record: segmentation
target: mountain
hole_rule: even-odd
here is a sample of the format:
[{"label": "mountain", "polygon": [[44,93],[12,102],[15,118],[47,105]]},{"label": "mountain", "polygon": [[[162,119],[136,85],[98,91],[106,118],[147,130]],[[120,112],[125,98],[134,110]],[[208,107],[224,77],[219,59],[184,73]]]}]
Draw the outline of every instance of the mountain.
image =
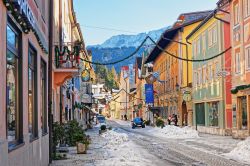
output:
[{"label": "mountain", "polygon": [[[146,37],[147,35],[151,37],[153,40],[157,41],[165,30],[170,28],[171,27],[167,27],[147,32],[141,33],[134,35],[117,35],[110,38],[103,43],[102,44],[89,46],[86,49],[91,50],[92,54],[92,60],[95,62],[113,62],[124,58],[132,54],[136,49],[143,41]],[[141,56],[145,49],[149,49],[146,47],[142,47],[137,53],[137,54],[130,58],[120,63],[118,63],[114,65],[115,68],[119,73],[121,66],[132,64],[135,62],[135,57],[140,56]],[[149,40],[146,44],[149,45],[151,44]],[[107,66],[110,68],[113,66]],[[153,49],[152,45],[151,46]]]}]

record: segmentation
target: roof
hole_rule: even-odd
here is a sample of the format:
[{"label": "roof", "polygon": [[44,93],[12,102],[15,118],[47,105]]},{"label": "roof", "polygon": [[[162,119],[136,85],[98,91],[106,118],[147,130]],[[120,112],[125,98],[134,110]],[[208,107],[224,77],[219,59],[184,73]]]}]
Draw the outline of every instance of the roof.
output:
[{"label": "roof", "polygon": [[[206,16],[202,15],[202,17],[195,18],[195,19],[184,23],[178,26],[172,28],[165,31],[157,42],[157,45],[161,47],[162,48],[166,48],[167,45],[171,43],[171,41],[163,39],[162,36],[165,38],[172,39],[173,39],[178,32],[178,31],[182,29],[182,28],[197,22],[204,20],[211,11],[206,11],[207,15]],[[151,51],[149,55],[146,59],[145,63],[148,63],[154,61],[162,51],[162,50],[155,46],[153,50]]]},{"label": "roof", "polygon": [[185,38],[188,39],[193,35],[207,22],[214,16],[214,11],[215,13],[217,9],[213,10],[199,25]]}]

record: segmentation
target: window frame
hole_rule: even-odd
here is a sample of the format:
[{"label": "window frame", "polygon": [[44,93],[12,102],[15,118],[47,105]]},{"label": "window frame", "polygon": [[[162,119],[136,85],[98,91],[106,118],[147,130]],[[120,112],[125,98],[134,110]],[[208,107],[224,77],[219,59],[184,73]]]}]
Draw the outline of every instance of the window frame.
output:
[{"label": "window frame", "polygon": [[40,91],[41,97],[41,102],[42,100],[44,101],[40,103],[43,104],[39,107],[41,107],[41,117],[42,115],[41,120],[42,124],[41,126],[42,134],[44,135],[48,133],[48,121],[47,104],[47,93],[48,95],[47,88],[47,65],[46,61],[44,61],[41,57],[40,72],[41,73],[40,75],[41,93]]},{"label": "window frame", "polygon": [[246,70],[250,70],[250,46],[246,46],[248,47],[245,47],[245,52],[246,66]]},{"label": "window frame", "polygon": [[234,4],[233,8],[234,14],[233,19],[234,17],[234,24],[235,26],[239,24],[240,20],[240,14],[239,7],[240,9],[239,4],[240,3],[235,3],[237,4]]},{"label": "window frame", "polygon": [[244,18],[248,18],[250,15],[250,0],[245,0],[243,1],[244,5],[243,3],[244,9]]},{"label": "window frame", "polygon": [[[240,52],[235,52],[235,72],[236,74],[240,74],[241,72],[241,65],[240,62],[241,64],[240,60],[241,62]],[[239,59],[239,63],[238,61]]]},{"label": "window frame", "polygon": [[[18,72],[17,73],[16,94],[16,104],[15,121],[16,119],[15,126],[15,138],[13,141],[9,141],[8,138],[8,117],[7,90],[7,72],[6,75],[6,109],[6,134],[6,138],[8,142],[8,150],[9,152],[19,147],[19,145],[24,143],[23,136],[23,101],[22,103],[23,95],[23,84],[22,80],[23,72],[22,68],[23,64],[22,55],[22,34],[20,30],[13,22],[10,17],[7,17],[6,34],[6,73],[7,71],[7,67],[8,63],[7,58],[7,52],[9,51],[14,54],[17,59],[17,68]],[[17,46],[16,48],[8,42],[7,29],[8,27],[15,33],[16,37]]]},{"label": "window frame", "polygon": [[[30,133],[29,128],[29,121],[28,124],[28,132],[30,136],[30,141],[32,141],[38,138],[38,102],[37,98],[38,93],[37,92],[38,87],[37,81],[38,83],[38,77],[37,70],[38,72],[37,65],[37,60],[38,54],[37,56],[37,51],[33,45],[29,42],[28,51],[28,77],[29,77],[29,74],[30,68],[33,72],[33,81],[32,90],[33,96],[32,101],[33,99],[32,122],[32,133]],[[33,58],[33,65],[30,64],[30,55],[31,51],[34,53]],[[29,78],[28,78],[28,92],[30,87]],[[29,110],[28,112],[28,121],[29,119]],[[28,99],[29,97],[29,92],[28,94]],[[28,102],[29,104],[29,99]]]}]

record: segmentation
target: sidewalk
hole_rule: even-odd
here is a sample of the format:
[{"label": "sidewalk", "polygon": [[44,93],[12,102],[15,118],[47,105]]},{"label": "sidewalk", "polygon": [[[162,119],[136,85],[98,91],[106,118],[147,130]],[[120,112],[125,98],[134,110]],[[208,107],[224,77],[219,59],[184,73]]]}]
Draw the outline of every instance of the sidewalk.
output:
[{"label": "sidewalk", "polygon": [[91,144],[89,145],[89,149],[87,150],[87,154],[77,154],[76,151],[76,147],[71,147],[69,148],[69,152],[67,155],[68,160],[62,160],[52,161],[54,162],[50,165],[53,166],[93,166],[97,165],[94,163],[99,160],[104,160],[108,158],[109,156],[109,155],[104,147],[107,143],[107,142],[104,138],[99,136],[98,130],[92,129],[86,132],[87,135],[91,135],[90,136],[92,140]]}]

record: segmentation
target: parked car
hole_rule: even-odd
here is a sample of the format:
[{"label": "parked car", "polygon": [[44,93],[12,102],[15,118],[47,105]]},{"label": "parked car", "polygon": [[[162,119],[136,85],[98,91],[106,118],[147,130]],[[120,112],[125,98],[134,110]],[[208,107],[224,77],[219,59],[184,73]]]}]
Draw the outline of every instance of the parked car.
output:
[{"label": "parked car", "polygon": [[145,125],[143,119],[139,117],[137,117],[133,119],[134,120],[130,122],[132,122],[132,129],[136,129],[134,128],[139,127],[145,128]]},{"label": "parked car", "polygon": [[99,126],[105,125],[107,128],[106,121],[106,120],[104,116],[100,115],[98,115],[97,117],[96,115],[97,123],[101,125]]}]

